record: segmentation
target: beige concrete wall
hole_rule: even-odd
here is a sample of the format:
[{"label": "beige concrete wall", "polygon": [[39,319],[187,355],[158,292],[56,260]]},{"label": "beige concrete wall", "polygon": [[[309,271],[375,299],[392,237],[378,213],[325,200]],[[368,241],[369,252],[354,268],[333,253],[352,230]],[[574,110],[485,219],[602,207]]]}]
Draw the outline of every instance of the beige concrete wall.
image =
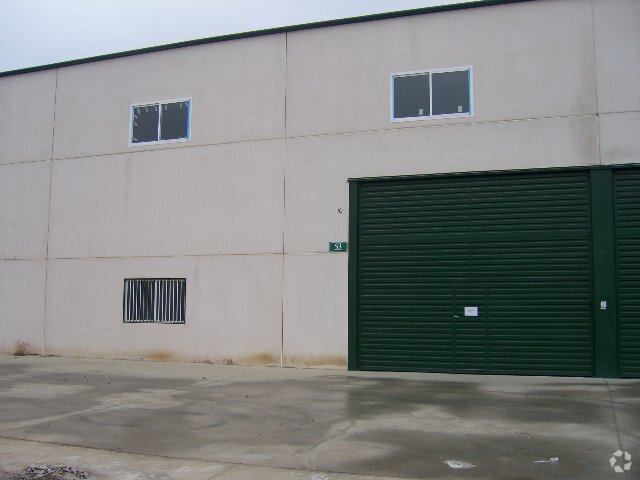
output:
[{"label": "beige concrete wall", "polygon": [[[0,78],[0,100],[10,113],[21,111],[16,99],[27,97],[28,125],[38,134],[35,140],[14,125],[0,118],[0,140],[11,140],[0,154],[0,315],[0,348],[6,349],[20,336],[36,345],[44,333],[47,353],[263,363],[288,365],[345,365],[347,354],[347,253],[328,253],[328,242],[348,240],[348,178],[591,165],[639,162],[639,77],[638,0],[537,0],[528,2],[361,23],[236,40],[67,67],[54,71]],[[473,69],[474,116],[398,123],[390,121],[390,75],[396,72],[471,65]],[[187,319],[185,325],[122,324],[122,280],[134,277],[187,277]],[[130,104],[191,96],[193,101],[191,142],[139,147],[128,146]],[[52,138],[55,99],[55,134]]]},{"label": "beige concrete wall", "polygon": [[56,74],[56,70],[0,78],[0,353],[14,353],[17,341],[27,346],[29,353],[40,353],[42,348],[45,302],[46,262],[49,197]]},{"label": "beige concrete wall", "polygon": [[41,259],[46,257],[47,245],[49,197],[51,166],[49,161],[44,162],[22,163],[7,165],[0,165],[0,259],[29,259],[36,258]]},{"label": "beige concrete wall", "polygon": [[326,365],[347,366],[347,344],[348,328],[346,315],[348,303],[347,278],[348,280],[347,262],[348,258],[346,253],[323,253],[319,254],[285,254],[283,298],[284,311],[283,324],[283,348],[285,365],[310,366]]},{"label": "beige concrete wall", "polygon": [[593,0],[596,69],[598,92],[598,108],[601,113],[640,111],[640,89],[637,82],[640,77],[640,0]]},{"label": "beige concrete wall", "polygon": [[[54,158],[65,158],[128,152],[144,149],[165,149],[282,137],[284,122],[284,35],[271,35],[159,52],[69,67],[59,70]],[[165,145],[129,147],[129,127],[130,105],[154,101],[175,99],[191,96],[192,102],[191,142]]]},{"label": "beige concrete wall", "polygon": [[640,163],[640,88],[638,82],[640,78],[640,0],[594,0],[594,27],[596,67],[602,164]]},{"label": "beige concrete wall", "polygon": [[601,155],[603,164],[640,163],[640,111],[624,113],[601,115],[600,120]]},{"label": "beige concrete wall", "polygon": [[283,152],[282,141],[276,140],[194,148],[171,149],[55,161],[53,173],[49,253],[52,258],[159,256],[265,253],[282,252]]},{"label": "beige concrete wall", "polygon": [[44,315],[45,307],[45,260],[0,260],[0,353],[14,353],[16,342],[27,342],[29,353],[40,353],[42,349]]},{"label": "beige concrete wall", "polygon": [[[289,34],[287,70],[287,134],[293,136],[411,127],[427,125],[592,114],[596,111],[591,9],[590,0],[542,0],[517,4],[447,12],[297,32]],[[471,117],[395,123],[390,122],[390,74],[400,72],[473,65],[475,115]]]},{"label": "beige concrete wall", "polygon": [[13,163],[45,160],[51,158],[54,115],[54,103],[56,88],[56,81],[57,69],[0,78],[0,165]]},{"label": "beige concrete wall", "polygon": [[[50,260],[48,266],[46,329],[47,352],[52,354],[129,357],[142,357],[165,360],[222,362],[225,358],[238,362],[279,364],[281,340],[282,258],[275,255],[227,255],[221,256],[194,257],[63,260]],[[184,277],[187,282],[187,302],[186,323],[181,325],[161,324],[124,324],[122,318],[123,278]]]}]

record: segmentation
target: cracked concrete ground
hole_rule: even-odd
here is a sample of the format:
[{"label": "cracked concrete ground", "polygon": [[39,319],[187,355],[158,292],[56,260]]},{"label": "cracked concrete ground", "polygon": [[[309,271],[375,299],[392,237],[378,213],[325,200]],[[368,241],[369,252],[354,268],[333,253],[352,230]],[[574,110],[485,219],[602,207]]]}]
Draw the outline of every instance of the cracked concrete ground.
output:
[{"label": "cracked concrete ground", "polygon": [[[81,467],[97,479],[163,479],[364,480],[400,478],[431,479],[467,478],[480,479],[593,479],[640,478],[640,380],[455,375],[295,369],[46,357],[16,357],[0,355],[0,480],[30,464],[68,464]],[[608,461],[617,449],[629,452],[637,462],[627,473],[617,474]],[[451,469],[446,460],[457,460],[475,466],[467,469]]]}]

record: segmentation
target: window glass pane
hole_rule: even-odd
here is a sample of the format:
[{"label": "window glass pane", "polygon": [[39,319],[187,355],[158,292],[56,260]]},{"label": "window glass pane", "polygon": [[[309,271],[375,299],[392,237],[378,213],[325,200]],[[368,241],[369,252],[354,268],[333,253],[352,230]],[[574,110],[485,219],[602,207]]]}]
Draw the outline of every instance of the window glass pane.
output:
[{"label": "window glass pane", "polygon": [[393,81],[394,89],[394,118],[401,118],[425,116],[429,115],[429,106],[430,102],[429,95],[429,74],[415,75],[399,77],[395,77]]},{"label": "window glass pane", "polygon": [[433,110],[432,115],[438,115],[468,113],[470,112],[469,85],[469,70],[461,71],[435,73],[432,74],[432,91],[433,99],[432,104]]},{"label": "window glass pane", "polygon": [[159,109],[159,105],[148,105],[144,106],[137,106],[132,108],[132,124],[132,143],[150,142],[157,141],[158,132],[157,131],[158,127]]},{"label": "window glass pane", "polygon": [[179,102],[160,105],[162,109],[161,124],[161,140],[182,139],[186,139],[188,135],[188,116],[189,105],[187,101]]}]

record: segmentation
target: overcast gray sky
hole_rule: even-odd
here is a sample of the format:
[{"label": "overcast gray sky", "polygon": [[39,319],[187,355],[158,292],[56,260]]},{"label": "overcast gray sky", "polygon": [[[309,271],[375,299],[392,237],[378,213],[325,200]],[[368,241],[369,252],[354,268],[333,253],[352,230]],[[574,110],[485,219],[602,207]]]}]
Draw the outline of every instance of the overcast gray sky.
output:
[{"label": "overcast gray sky", "polygon": [[470,2],[475,0],[170,0],[0,0],[0,71],[7,71],[41,65],[181,41],[304,23],[445,4]]}]

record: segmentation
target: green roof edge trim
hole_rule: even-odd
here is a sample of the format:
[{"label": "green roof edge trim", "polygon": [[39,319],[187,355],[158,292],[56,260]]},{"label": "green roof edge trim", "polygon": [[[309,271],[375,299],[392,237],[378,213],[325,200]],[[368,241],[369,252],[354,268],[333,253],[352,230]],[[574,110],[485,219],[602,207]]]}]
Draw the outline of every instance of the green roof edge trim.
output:
[{"label": "green roof edge trim", "polygon": [[186,41],[119,52],[31,67],[2,72],[0,72],[0,77],[16,75],[101,61],[149,53],[239,39],[312,29],[373,21],[425,14],[459,10],[490,6],[526,2],[534,0],[479,0],[474,2],[444,5],[366,15],[362,16],[314,22],[310,23],[237,33]]}]

